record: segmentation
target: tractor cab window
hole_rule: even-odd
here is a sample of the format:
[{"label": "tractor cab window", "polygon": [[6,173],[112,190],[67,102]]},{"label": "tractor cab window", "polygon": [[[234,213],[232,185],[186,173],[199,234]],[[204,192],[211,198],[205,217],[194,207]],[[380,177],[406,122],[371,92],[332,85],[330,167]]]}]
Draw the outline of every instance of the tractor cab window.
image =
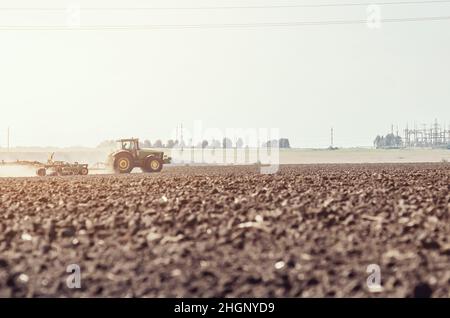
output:
[{"label": "tractor cab window", "polygon": [[127,150],[134,150],[138,149],[135,143],[136,142],[130,141],[125,141],[123,142],[122,143],[122,149]]},{"label": "tractor cab window", "polygon": [[122,149],[126,150],[130,150],[132,149],[132,145],[131,142],[127,141],[126,141],[122,143]]}]

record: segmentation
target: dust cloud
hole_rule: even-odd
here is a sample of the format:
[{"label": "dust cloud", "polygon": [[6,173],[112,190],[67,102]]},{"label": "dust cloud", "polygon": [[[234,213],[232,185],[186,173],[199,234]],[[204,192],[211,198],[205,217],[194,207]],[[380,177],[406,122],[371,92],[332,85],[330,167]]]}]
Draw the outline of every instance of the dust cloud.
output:
[{"label": "dust cloud", "polygon": [[29,177],[36,176],[36,168],[32,167],[22,166],[18,165],[14,165],[2,166],[0,163],[0,177]]}]

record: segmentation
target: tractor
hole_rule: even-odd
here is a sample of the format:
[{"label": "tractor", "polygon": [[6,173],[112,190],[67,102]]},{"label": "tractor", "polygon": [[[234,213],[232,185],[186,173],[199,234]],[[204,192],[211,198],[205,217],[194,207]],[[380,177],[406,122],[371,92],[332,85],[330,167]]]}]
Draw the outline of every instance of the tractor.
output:
[{"label": "tractor", "polygon": [[109,155],[108,163],[113,169],[115,173],[126,174],[130,173],[135,167],[139,167],[144,172],[160,172],[165,164],[171,163],[171,158],[164,155],[164,152],[151,149],[144,149],[140,147],[139,139],[135,138],[131,138],[129,139],[123,139],[117,140],[118,146],[118,150]]}]

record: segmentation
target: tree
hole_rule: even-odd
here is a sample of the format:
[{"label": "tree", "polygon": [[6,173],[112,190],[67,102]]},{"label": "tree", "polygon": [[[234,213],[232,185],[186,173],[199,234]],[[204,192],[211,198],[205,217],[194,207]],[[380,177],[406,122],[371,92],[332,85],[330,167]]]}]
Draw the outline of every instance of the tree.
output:
[{"label": "tree", "polygon": [[374,141],[374,146],[377,148],[398,148],[402,146],[403,144],[402,138],[399,136],[397,136],[392,133],[391,133],[384,136],[377,136]]},{"label": "tree", "polygon": [[224,139],[223,137],[222,144],[222,148],[232,148],[232,142],[230,138],[225,137]]},{"label": "tree", "polygon": [[290,143],[288,138],[280,138],[279,141],[279,147],[282,148],[290,148]]},{"label": "tree", "polygon": [[170,139],[167,141],[167,148],[172,148],[176,145],[175,144],[174,140]]},{"label": "tree", "polygon": [[243,138],[238,138],[238,140],[237,140],[235,145],[237,149],[238,148],[242,148],[244,144],[243,140],[241,139]]},{"label": "tree", "polygon": [[158,141],[157,139],[153,145],[153,147],[158,148],[163,148],[163,146],[162,141],[158,139]]},{"label": "tree", "polygon": [[144,148],[151,148],[152,146],[151,142],[148,140],[144,140],[143,144],[144,146]]},{"label": "tree", "polygon": [[209,143],[209,148],[221,148],[221,144],[219,140],[213,139],[212,138],[210,145]]},{"label": "tree", "polygon": [[375,148],[379,148],[381,145],[381,139],[382,139],[380,135],[377,135],[373,143],[373,144]]},{"label": "tree", "polygon": [[274,140],[270,140],[266,142],[263,142],[262,145],[263,148],[267,147],[268,148],[275,148],[279,147],[279,141],[275,139]]},{"label": "tree", "polygon": [[208,141],[207,140],[203,140],[201,144],[201,146],[203,149],[207,147],[208,147]]},{"label": "tree", "polygon": [[400,136],[396,136],[395,143],[397,147],[399,147],[403,146],[403,141],[401,137]]},{"label": "tree", "polygon": [[391,134],[386,135],[385,140],[385,147],[391,147],[395,146],[395,142],[396,138],[394,134],[391,133]]}]

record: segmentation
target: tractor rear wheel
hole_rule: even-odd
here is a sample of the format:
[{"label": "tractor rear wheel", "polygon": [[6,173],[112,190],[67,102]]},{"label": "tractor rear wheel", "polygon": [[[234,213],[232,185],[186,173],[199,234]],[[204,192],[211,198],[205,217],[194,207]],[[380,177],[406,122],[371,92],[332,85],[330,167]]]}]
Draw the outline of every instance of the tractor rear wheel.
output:
[{"label": "tractor rear wheel", "polygon": [[87,168],[83,168],[80,170],[80,174],[83,175],[88,175],[88,169]]},{"label": "tractor rear wheel", "polygon": [[133,161],[131,156],[125,153],[120,153],[115,157],[113,166],[116,173],[124,174],[128,174],[129,173],[133,170],[134,166],[133,165]]},{"label": "tractor rear wheel", "polygon": [[151,156],[146,159],[144,163],[143,170],[146,172],[159,172],[162,170],[163,166],[163,161],[159,158]]}]

